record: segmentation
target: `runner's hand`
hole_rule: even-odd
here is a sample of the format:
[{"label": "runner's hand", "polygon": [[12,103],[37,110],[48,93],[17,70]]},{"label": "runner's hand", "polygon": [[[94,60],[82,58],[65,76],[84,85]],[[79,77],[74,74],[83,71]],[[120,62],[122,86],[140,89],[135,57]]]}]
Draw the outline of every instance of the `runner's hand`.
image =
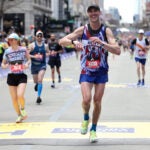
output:
[{"label": "runner's hand", "polygon": [[74,41],[73,43],[75,47],[76,50],[83,50],[83,46],[81,42],[77,41]]},{"label": "runner's hand", "polygon": [[102,44],[102,41],[97,37],[90,37],[89,40],[94,43]]},{"label": "runner's hand", "polygon": [[29,63],[25,63],[24,65],[24,69],[30,68],[29,67]]}]

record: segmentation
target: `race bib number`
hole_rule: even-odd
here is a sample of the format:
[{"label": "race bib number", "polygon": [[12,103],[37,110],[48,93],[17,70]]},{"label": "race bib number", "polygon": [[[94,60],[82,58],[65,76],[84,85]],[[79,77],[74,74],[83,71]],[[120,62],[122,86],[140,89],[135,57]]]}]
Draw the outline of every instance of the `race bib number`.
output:
[{"label": "race bib number", "polygon": [[139,50],[138,53],[139,56],[145,56],[145,52],[143,50]]},{"label": "race bib number", "polygon": [[21,72],[25,69],[24,68],[22,64],[14,64],[16,65],[11,65],[10,70],[11,68],[11,72],[15,73],[16,72]]},{"label": "race bib number", "polygon": [[86,63],[86,67],[91,68],[89,69],[94,69],[99,68],[100,64],[100,61],[98,60],[89,60],[91,61],[87,60]]},{"label": "race bib number", "polygon": [[35,55],[37,60],[42,60],[43,59],[43,55],[38,53],[38,54]]}]

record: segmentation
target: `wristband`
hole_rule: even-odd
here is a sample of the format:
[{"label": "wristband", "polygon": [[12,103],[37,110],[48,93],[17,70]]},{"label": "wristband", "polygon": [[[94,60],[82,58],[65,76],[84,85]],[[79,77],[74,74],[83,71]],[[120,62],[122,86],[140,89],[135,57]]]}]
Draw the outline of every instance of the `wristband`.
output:
[{"label": "wristband", "polygon": [[74,40],[71,40],[71,42],[74,46]]}]

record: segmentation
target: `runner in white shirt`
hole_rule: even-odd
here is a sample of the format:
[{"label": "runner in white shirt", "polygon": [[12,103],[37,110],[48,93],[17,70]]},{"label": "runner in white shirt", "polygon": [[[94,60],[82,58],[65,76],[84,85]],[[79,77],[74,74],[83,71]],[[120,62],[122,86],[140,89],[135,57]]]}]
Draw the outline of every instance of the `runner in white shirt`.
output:
[{"label": "runner in white shirt", "polygon": [[141,28],[138,32],[138,37],[131,42],[130,50],[131,48],[133,52],[134,50],[134,56],[137,66],[137,71],[138,81],[137,85],[139,86],[142,85],[142,87],[145,83],[145,67],[147,56],[147,52],[149,48],[149,44],[148,40],[144,37],[144,30],[142,29]]}]

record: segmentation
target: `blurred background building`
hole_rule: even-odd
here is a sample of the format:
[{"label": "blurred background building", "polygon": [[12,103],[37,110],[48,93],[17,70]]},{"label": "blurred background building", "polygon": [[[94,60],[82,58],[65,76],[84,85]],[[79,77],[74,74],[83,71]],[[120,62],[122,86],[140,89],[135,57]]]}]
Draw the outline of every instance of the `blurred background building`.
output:
[{"label": "blurred background building", "polygon": [[69,33],[74,29],[88,22],[86,10],[89,5],[94,4],[98,4],[101,8],[103,12],[102,21],[113,29],[123,26],[139,28],[140,27],[146,30],[150,30],[150,0],[137,0],[137,4],[138,13],[133,16],[133,24],[121,23],[121,17],[118,8],[112,7],[108,10],[104,10],[104,0],[1,0],[0,2],[1,8],[0,6],[0,11],[1,31],[3,30],[7,32],[11,32],[12,30],[16,30],[22,34],[28,35],[30,34],[34,34],[35,31],[39,29],[43,30],[45,34],[51,32],[62,32]]},{"label": "blurred background building", "polygon": [[86,10],[88,5],[92,4],[96,4],[100,5],[103,10],[103,0],[2,0],[4,1],[0,1],[1,9],[0,11],[1,29],[2,30],[6,31],[7,33],[13,31],[11,30],[16,30],[22,34],[28,35],[32,33],[34,28],[35,31],[39,29],[43,30],[45,32],[56,32],[63,31],[67,33],[71,31],[82,24],[87,21]]},{"label": "blurred background building", "polygon": [[31,31],[33,27],[38,28],[42,28],[43,24],[46,22],[51,15],[52,11],[51,10],[51,0],[4,0],[0,2],[2,7],[2,17],[1,22],[3,22],[3,26],[2,24],[1,28],[7,32],[8,32],[15,29],[23,34],[30,34]]}]

